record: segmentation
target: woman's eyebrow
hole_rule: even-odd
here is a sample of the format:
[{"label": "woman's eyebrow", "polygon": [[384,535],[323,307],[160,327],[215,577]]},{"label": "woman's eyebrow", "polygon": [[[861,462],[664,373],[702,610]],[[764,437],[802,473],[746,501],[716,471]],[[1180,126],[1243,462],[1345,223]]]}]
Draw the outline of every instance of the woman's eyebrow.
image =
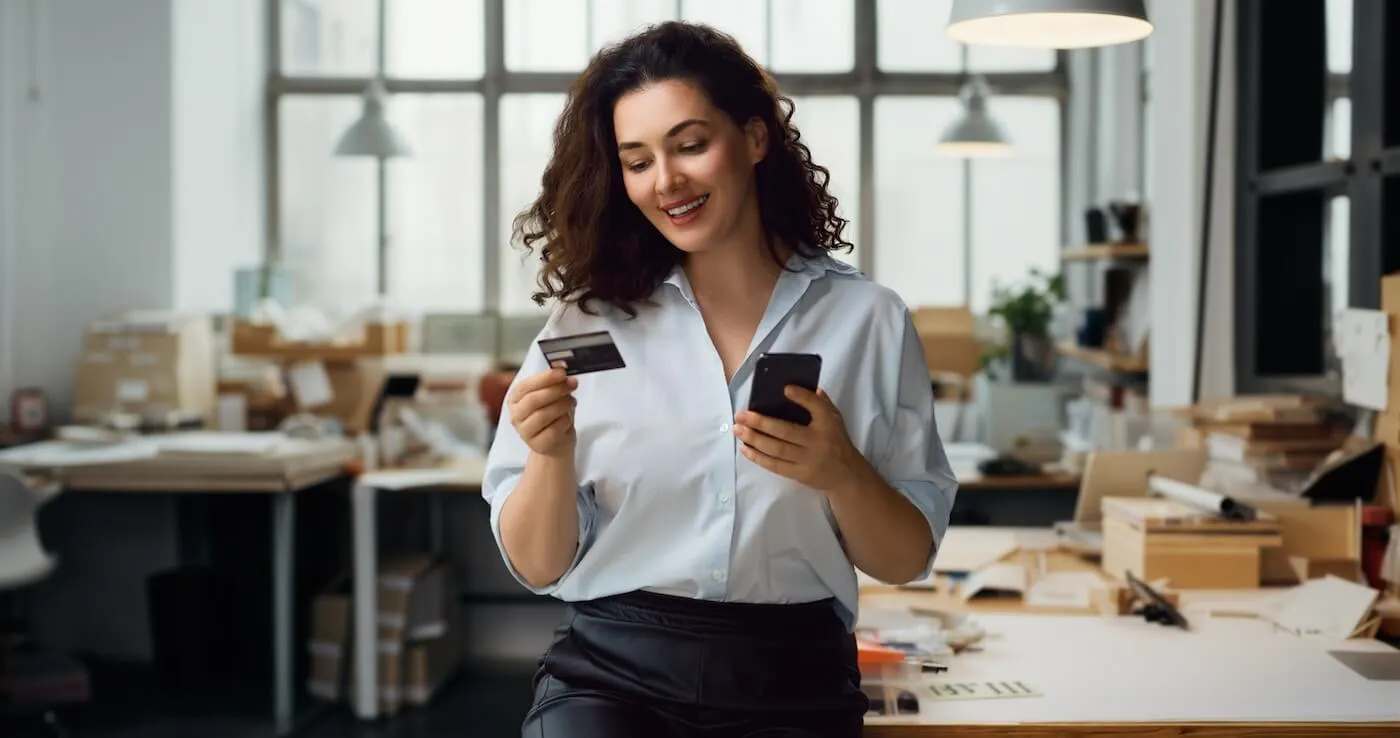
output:
[{"label": "woman's eyebrow", "polygon": [[[698,118],[689,118],[677,124],[667,131],[666,137],[669,138],[677,135],[688,127],[695,125],[706,125],[708,121]],[[621,151],[638,148],[642,148],[644,144],[637,142],[621,142],[617,148]]]}]

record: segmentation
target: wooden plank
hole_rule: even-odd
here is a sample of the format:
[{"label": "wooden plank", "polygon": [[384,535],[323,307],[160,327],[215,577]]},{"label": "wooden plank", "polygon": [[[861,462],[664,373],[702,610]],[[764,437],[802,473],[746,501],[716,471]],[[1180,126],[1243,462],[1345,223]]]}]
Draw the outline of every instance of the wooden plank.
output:
[{"label": "wooden plank", "polygon": [[1093,349],[1079,346],[1071,342],[1066,342],[1057,343],[1057,350],[1061,355],[1079,360],[1107,370],[1128,373],[1146,373],[1149,369],[1148,363],[1136,357],[1112,353],[1105,350]]},{"label": "wooden plank", "polygon": [[1126,738],[1281,738],[1373,736],[1382,737],[1400,735],[1400,721],[1390,722],[1193,722],[1157,721],[1134,723],[1076,722],[956,724],[901,724],[882,722],[883,718],[867,720],[862,735],[868,738],[1060,738],[1064,736],[1120,736]]},{"label": "wooden plank", "polygon": [[1143,243],[1127,243],[1123,244],[1111,243],[1109,244],[1093,244],[1085,246],[1066,248],[1061,250],[1061,259],[1068,261],[1082,261],[1108,259],[1147,259],[1149,255],[1148,245]]}]

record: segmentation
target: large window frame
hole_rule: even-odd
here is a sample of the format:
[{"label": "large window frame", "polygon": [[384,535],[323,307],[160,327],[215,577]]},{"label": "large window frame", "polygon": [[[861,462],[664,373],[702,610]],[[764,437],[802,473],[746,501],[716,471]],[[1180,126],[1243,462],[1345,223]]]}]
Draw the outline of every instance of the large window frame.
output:
[{"label": "large window frame", "polygon": [[[505,59],[505,0],[484,0],[484,71],[481,79],[426,79],[387,76],[382,82],[390,96],[407,93],[475,93],[483,98],[482,130],[484,159],[482,169],[483,313],[500,316],[502,301],[501,259],[507,258],[511,234],[503,232],[501,209],[500,113],[502,96],[535,93],[565,93],[576,74],[510,70]],[[962,72],[889,72],[877,67],[877,1],[853,0],[854,67],[847,73],[773,73],[783,92],[791,97],[833,95],[853,97],[858,105],[859,196],[855,211],[858,224],[858,267],[872,275],[880,253],[876,237],[874,120],[876,99],[887,96],[927,96],[956,98],[966,77]],[[270,263],[281,263],[281,223],[279,103],[285,95],[359,95],[370,81],[370,77],[287,75],[281,69],[282,51],[281,0],[268,0],[267,80],[263,126],[265,150],[266,217],[264,258]],[[1030,72],[983,72],[996,94],[1051,97],[1060,104],[1060,181],[1070,154],[1065,116],[1069,92],[1064,52],[1056,54],[1054,69]],[[1068,219],[1062,196],[1059,241],[1065,243]],[[964,254],[972,250],[972,228],[964,234]],[[963,162],[965,183],[970,179],[971,163]],[[378,47],[384,48],[384,28],[379,28]],[[676,17],[680,16],[681,0],[676,0]],[[970,261],[964,267],[970,274],[973,267]]]},{"label": "large window frame", "polygon": [[[1400,80],[1400,52],[1386,52],[1387,40],[1400,43],[1400,8],[1379,0],[1355,0],[1352,6],[1352,52],[1350,73],[1331,72],[1327,64],[1326,5],[1322,0],[1272,0],[1263,0],[1240,0],[1238,22],[1237,217],[1235,259],[1236,389],[1240,392],[1298,391],[1340,394],[1340,380],[1330,342],[1331,327],[1326,289],[1320,289],[1332,199],[1346,196],[1348,205],[1346,293],[1350,307],[1379,308],[1381,275],[1400,269],[1400,215],[1393,212],[1400,203],[1400,95],[1385,92]],[[1324,138],[1335,100],[1351,99],[1350,149],[1348,157],[1330,156]],[[1309,303],[1296,316],[1277,309],[1294,287],[1292,299]],[[1291,156],[1319,143],[1323,152],[1313,160],[1289,161]]]}]

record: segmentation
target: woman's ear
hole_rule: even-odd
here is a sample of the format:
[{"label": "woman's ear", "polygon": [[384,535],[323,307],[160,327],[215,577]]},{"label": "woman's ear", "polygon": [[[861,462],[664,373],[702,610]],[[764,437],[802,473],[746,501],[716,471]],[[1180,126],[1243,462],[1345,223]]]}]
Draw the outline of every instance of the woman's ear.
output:
[{"label": "woman's ear", "polygon": [[769,131],[761,118],[753,117],[744,127],[745,138],[750,155],[751,163],[756,165],[766,157],[769,144]]}]

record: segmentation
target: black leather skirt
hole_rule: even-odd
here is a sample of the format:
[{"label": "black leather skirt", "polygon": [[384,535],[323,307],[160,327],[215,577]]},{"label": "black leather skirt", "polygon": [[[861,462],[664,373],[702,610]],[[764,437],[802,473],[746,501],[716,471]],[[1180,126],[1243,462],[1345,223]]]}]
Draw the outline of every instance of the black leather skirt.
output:
[{"label": "black leather skirt", "polygon": [[710,738],[774,738],[781,736],[820,738],[853,738],[859,736],[868,701],[861,689],[855,642],[830,600],[792,605],[728,603],[637,592],[570,605],[536,674],[534,703],[524,722],[523,735],[528,738]]}]

